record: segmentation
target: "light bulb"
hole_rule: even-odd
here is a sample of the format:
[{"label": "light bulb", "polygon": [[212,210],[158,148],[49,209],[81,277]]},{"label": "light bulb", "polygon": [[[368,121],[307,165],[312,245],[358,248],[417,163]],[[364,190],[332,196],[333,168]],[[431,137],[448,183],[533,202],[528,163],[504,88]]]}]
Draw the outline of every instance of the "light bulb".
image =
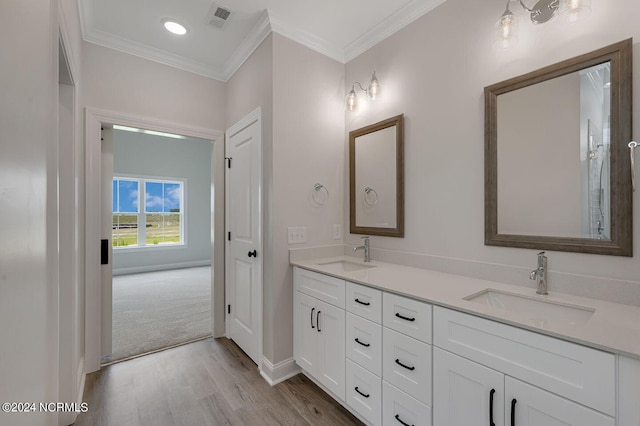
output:
[{"label": "light bulb", "polygon": [[176,21],[172,19],[163,19],[162,22],[165,28],[166,29],[172,33],[178,35],[183,35],[187,33],[187,30],[185,26]]},{"label": "light bulb", "polygon": [[507,9],[503,14],[496,24],[496,44],[505,49],[517,44],[517,32],[518,22],[516,16]]},{"label": "light bulb", "polygon": [[561,8],[562,12],[568,15],[569,22],[575,22],[587,16],[591,13],[591,0],[562,0],[562,4]]},{"label": "light bulb", "polygon": [[380,86],[375,74],[374,70],[372,77],[372,78],[367,87],[366,93],[371,100],[376,100],[380,93]]},{"label": "light bulb", "polygon": [[346,98],[346,106],[349,111],[354,111],[357,107],[358,102],[357,100],[357,96],[353,87],[349,93]]}]

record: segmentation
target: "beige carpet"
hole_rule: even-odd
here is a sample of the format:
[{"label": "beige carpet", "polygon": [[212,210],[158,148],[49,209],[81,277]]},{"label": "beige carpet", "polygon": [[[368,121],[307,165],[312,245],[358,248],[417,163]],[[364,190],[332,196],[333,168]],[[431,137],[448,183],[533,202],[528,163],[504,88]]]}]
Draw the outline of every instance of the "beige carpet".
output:
[{"label": "beige carpet", "polygon": [[211,267],[198,267],[183,269],[117,276],[113,277],[113,340],[111,356],[103,357],[102,362],[106,363],[193,340],[211,335]]}]

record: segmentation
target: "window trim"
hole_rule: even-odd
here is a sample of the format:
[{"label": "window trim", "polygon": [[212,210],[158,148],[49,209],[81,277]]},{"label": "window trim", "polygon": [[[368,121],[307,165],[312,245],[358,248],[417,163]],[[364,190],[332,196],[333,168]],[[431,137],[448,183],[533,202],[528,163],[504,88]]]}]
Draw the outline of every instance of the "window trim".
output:
[{"label": "window trim", "polygon": [[[138,189],[139,193],[138,202],[138,212],[114,212],[125,215],[138,215],[138,244],[127,246],[113,246],[113,241],[111,243],[113,250],[140,251],[156,250],[179,249],[183,249],[188,247],[187,234],[187,216],[186,212],[187,200],[187,178],[144,175],[121,173],[114,173],[111,180],[133,180],[138,182]],[[181,226],[180,233],[182,237],[180,243],[146,244],[146,214],[175,214],[175,212],[146,212],[146,207],[144,203],[147,182],[180,184],[182,188],[182,201],[180,214],[181,218]],[[144,240],[144,246],[140,243]],[[113,200],[113,192],[111,198]],[[142,198],[139,194],[142,193]]]}]

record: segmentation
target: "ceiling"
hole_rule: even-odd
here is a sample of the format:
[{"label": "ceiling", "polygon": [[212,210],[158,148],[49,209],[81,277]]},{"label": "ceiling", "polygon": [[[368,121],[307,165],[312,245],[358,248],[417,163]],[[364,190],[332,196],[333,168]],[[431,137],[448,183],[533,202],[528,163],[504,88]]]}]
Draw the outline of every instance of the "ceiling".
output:
[{"label": "ceiling", "polygon": [[[80,10],[83,38],[87,41],[176,67],[222,81],[227,81],[269,33],[276,32],[336,60],[345,63],[447,0],[325,0],[321,2],[300,0],[78,0]],[[164,18],[174,18],[188,27],[188,33],[182,37],[166,32],[160,21]],[[222,28],[209,25],[218,6],[231,12],[226,21],[215,20]]]}]

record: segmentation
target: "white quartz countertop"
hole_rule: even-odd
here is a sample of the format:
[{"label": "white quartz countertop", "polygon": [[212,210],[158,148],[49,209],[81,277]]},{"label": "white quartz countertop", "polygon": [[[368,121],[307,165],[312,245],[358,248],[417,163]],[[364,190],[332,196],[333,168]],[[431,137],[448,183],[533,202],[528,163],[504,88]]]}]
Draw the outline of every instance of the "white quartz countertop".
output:
[{"label": "white quartz countertop", "polygon": [[[298,267],[424,301],[436,305],[475,315],[591,347],[618,354],[640,359],[640,307],[631,306],[553,292],[553,283],[549,282],[549,295],[545,296],[536,295],[534,281],[530,288],[434,271],[374,261],[365,263],[353,257],[341,256],[331,258],[291,261],[291,264]],[[584,324],[572,324],[561,322],[532,320],[526,315],[463,299],[486,289],[491,289],[551,302],[588,308],[596,311]],[[328,265],[322,265],[342,260],[375,267],[348,272],[340,272]]]}]

